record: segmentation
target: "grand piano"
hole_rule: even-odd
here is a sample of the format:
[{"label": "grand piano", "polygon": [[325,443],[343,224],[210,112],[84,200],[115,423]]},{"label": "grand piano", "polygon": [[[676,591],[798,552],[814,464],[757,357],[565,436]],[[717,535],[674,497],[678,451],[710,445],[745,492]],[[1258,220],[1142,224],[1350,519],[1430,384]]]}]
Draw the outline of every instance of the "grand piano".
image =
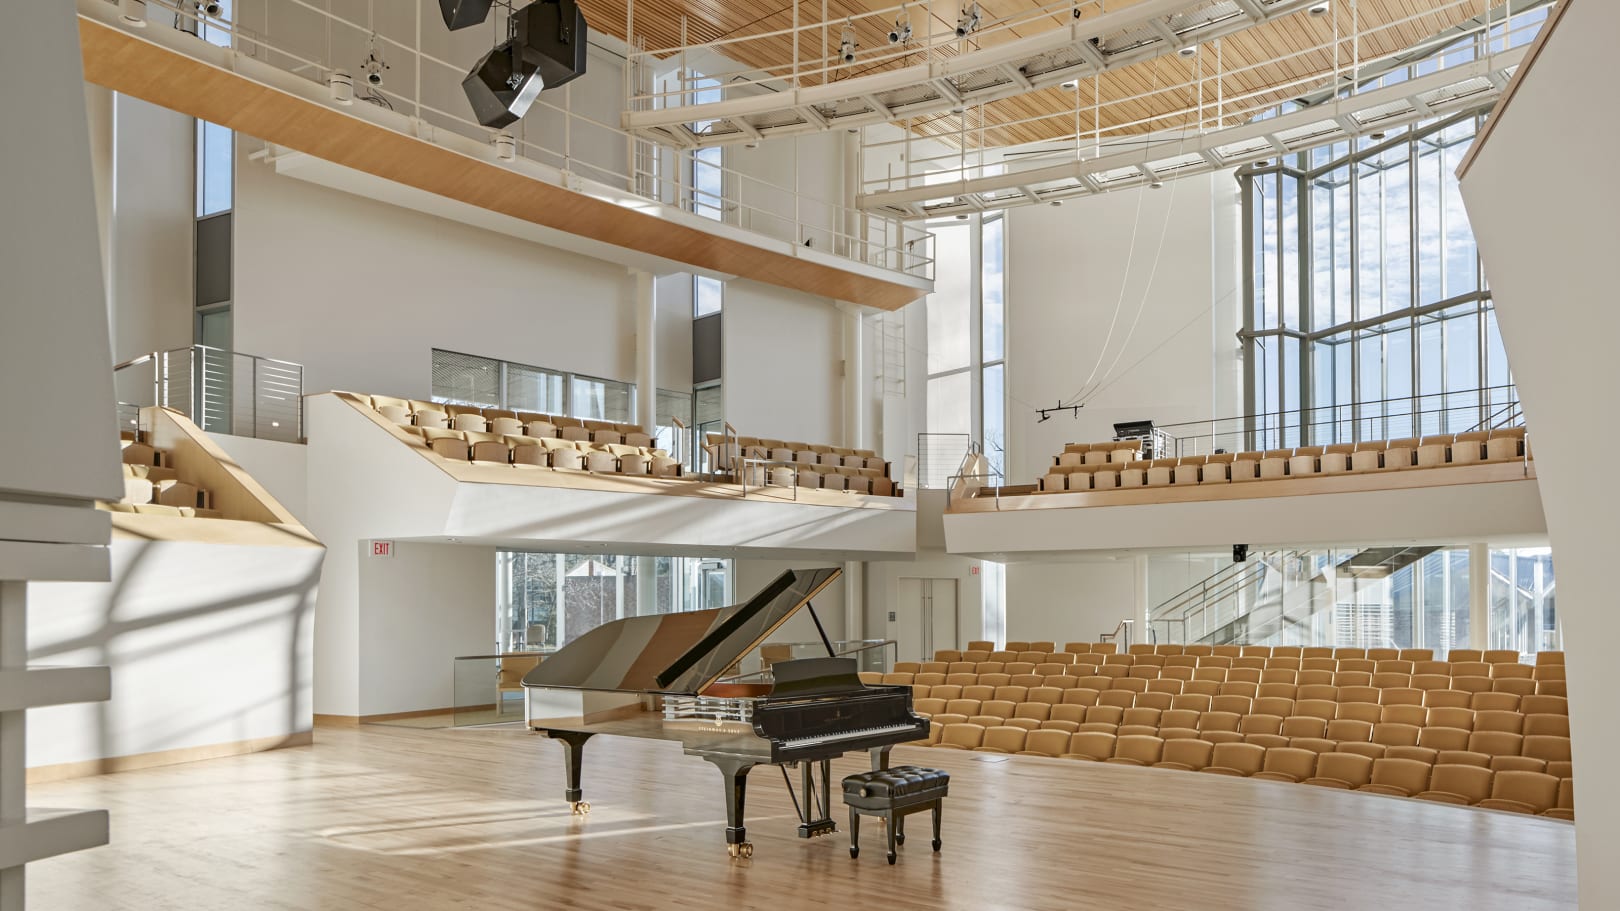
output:
[{"label": "grand piano", "polygon": [[[886,768],[891,745],[927,737],[929,722],[911,711],[911,688],[904,686],[866,686],[859,679],[854,658],[836,656],[823,630],[828,656],[774,662],[766,674],[739,675],[736,665],[800,609],[809,603],[841,574],[841,569],[787,570],[746,602],[729,607],[684,613],[626,618],[599,626],[560,649],[525,675],[529,727],[565,744],[566,798],[576,815],[590,811],[580,786],[584,742],[598,734],[680,741],[686,753],[712,762],[724,775],[728,850],[733,858],[752,856],[744,823],[747,774],[755,765],[779,765],[799,812],[801,838],[832,834],[830,759],[848,752],[868,750],[875,768]],[[788,768],[798,767],[802,784],[796,794]]]}]

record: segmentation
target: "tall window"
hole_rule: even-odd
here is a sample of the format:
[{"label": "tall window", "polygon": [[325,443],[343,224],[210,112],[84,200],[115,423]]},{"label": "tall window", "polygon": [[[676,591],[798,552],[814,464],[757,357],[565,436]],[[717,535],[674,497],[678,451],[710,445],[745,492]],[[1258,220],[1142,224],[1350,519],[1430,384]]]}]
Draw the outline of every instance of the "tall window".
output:
[{"label": "tall window", "polygon": [[1466,114],[1424,124],[1389,137],[1337,144],[1240,170],[1244,201],[1247,309],[1243,334],[1249,372],[1249,414],[1255,415],[1253,449],[1459,432],[1516,418],[1514,393],[1489,292],[1453,173],[1480,125],[1478,115]]},{"label": "tall window", "polygon": [[723,305],[724,284],[721,280],[694,274],[693,279],[693,318],[699,318],[721,312]]},{"label": "tall window", "polygon": [[[700,216],[723,221],[725,213],[724,192],[724,149],[716,146],[699,148],[691,153],[691,210]],[[721,101],[724,95],[721,79],[690,73],[689,78],[691,104],[702,104]],[[702,136],[716,121],[699,121],[692,124],[693,132]]]},{"label": "tall window", "polygon": [[927,299],[927,407],[926,434],[919,452],[919,484],[925,487],[942,486],[961,461],[968,440],[978,441],[996,473],[1005,468],[1005,411],[1006,389],[1005,221],[999,214],[929,225],[935,236],[936,268],[934,290]]}]

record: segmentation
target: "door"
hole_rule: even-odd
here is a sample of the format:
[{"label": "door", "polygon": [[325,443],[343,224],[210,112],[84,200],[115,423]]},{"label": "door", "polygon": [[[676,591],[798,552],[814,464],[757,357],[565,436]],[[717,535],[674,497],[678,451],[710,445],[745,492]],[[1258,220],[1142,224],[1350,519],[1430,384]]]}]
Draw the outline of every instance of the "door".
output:
[{"label": "door", "polygon": [[942,649],[953,650],[958,648],[957,580],[903,578],[898,581],[897,600],[888,613],[887,637],[896,641],[899,660],[922,661],[932,659],[935,652]]}]

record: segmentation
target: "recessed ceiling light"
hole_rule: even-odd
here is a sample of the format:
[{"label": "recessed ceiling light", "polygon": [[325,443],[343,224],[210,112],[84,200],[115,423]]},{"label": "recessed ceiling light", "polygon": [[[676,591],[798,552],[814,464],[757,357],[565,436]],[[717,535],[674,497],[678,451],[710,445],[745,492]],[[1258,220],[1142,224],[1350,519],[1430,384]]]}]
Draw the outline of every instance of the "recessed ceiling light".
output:
[{"label": "recessed ceiling light", "polygon": [[959,213],[955,215],[955,219],[962,220],[966,220],[969,216],[965,213]]},{"label": "recessed ceiling light", "polygon": [[1196,45],[1188,45],[1178,49],[1177,53],[1184,58],[1189,58],[1194,56],[1198,53],[1198,49]]},{"label": "recessed ceiling light", "polygon": [[1331,8],[1331,4],[1327,2],[1318,2],[1309,7],[1308,14],[1314,17],[1320,17],[1329,13]]},{"label": "recessed ceiling light", "polygon": [[1078,87],[1078,80],[1071,79],[1062,82],[1060,87],[1065,90],[1072,90]]},{"label": "recessed ceiling light", "polygon": [[1063,205],[1063,200],[1052,200],[1049,204],[1054,207],[1059,207]]}]

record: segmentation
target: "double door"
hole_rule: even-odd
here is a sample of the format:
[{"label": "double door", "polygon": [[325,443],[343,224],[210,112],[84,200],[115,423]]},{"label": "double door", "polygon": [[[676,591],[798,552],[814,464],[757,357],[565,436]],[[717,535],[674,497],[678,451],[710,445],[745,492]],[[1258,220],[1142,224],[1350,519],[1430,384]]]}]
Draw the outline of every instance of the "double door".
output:
[{"label": "double door", "polygon": [[897,642],[898,660],[917,661],[931,660],[938,649],[958,650],[958,622],[957,579],[901,578],[898,582],[897,600],[888,613],[887,637]]}]

